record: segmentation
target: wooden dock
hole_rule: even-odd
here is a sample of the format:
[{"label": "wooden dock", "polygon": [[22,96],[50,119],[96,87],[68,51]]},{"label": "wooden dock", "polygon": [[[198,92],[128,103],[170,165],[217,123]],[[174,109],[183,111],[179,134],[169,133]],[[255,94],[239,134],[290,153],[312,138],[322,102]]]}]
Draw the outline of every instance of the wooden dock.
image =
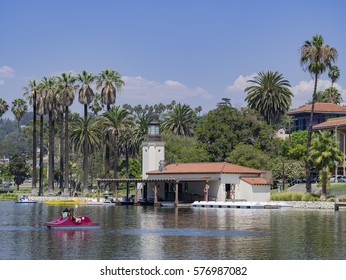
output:
[{"label": "wooden dock", "polygon": [[334,206],[334,210],[337,211],[339,211],[339,208],[342,207],[346,207],[346,203],[344,202],[335,202]]}]

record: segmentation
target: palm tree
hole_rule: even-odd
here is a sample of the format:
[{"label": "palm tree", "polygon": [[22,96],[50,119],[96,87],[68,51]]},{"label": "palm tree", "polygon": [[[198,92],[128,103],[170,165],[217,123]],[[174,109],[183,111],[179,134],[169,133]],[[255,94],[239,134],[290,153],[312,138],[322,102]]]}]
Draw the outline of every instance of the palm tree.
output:
[{"label": "palm tree", "polygon": [[109,69],[106,69],[101,72],[97,78],[96,84],[97,88],[98,89],[102,88],[101,91],[101,97],[102,101],[107,107],[107,111],[110,110],[110,106],[116,102],[116,97],[117,91],[119,92],[124,84],[125,84],[123,80],[122,81],[121,76],[117,71]]},{"label": "palm tree", "polygon": [[65,185],[61,186],[62,192],[66,194],[68,192],[69,184],[69,168],[68,170],[69,152],[69,108],[72,104],[74,100],[75,95],[75,91],[78,87],[73,85],[75,84],[77,78],[72,75],[72,73],[62,73],[60,77],[58,77],[59,88],[60,102],[63,107],[63,111],[65,115],[64,118],[64,149],[64,163],[62,163],[60,167],[64,169],[64,178]]},{"label": "palm tree", "polygon": [[327,178],[332,169],[335,165],[335,161],[340,163],[343,159],[343,154],[340,150],[337,143],[332,135],[327,131],[322,131],[324,132],[319,131],[319,132],[314,134],[312,138],[310,159],[314,165],[316,167],[321,170],[322,174],[322,182],[321,199],[326,200],[326,194]]},{"label": "palm tree", "polygon": [[39,135],[40,141],[40,147],[39,168],[39,196],[43,196],[43,152],[44,146],[43,146],[44,126],[44,116],[46,113],[46,109],[45,94],[43,90],[43,85],[39,84],[38,90],[37,101],[37,112],[40,117],[40,131]]},{"label": "palm tree", "polygon": [[12,106],[11,110],[15,117],[18,123],[18,132],[20,132],[20,121],[22,118],[24,114],[27,110],[28,109],[26,103],[23,99],[19,98],[17,98],[12,102]]},{"label": "palm tree", "polygon": [[24,87],[23,86],[24,91],[24,95],[29,101],[33,108],[33,124],[32,133],[33,137],[32,148],[32,162],[33,160],[32,167],[32,192],[34,193],[36,189],[37,177],[37,101],[38,89],[39,83],[35,80],[31,80],[33,81],[29,81],[28,86]]},{"label": "palm tree", "polygon": [[312,136],[312,128],[314,111],[314,107],[316,100],[316,96],[318,79],[321,74],[325,72],[327,68],[330,68],[332,63],[337,59],[338,54],[336,49],[324,44],[324,38],[320,35],[314,35],[311,41],[306,41],[301,48],[300,63],[304,71],[308,71],[314,79],[314,88],[312,98],[310,118],[309,126],[308,131],[307,148],[306,153],[306,189],[308,193],[311,193],[311,163],[309,159],[310,157],[310,151]]},{"label": "palm tree", "polygon": [[[88,153],[92,153],[95,149],[100,147],[102,136],[102,132],[101,125],[99,120],[90,116],[87,116],[87,119],[79,117],[73,120],[71,127],[71,131],[70,135],[73,146],[74,151],[77,151],[85,155],[84,149],[87,149]],[[83,181],[84,181],[83,186],[82,193],[85,194],[88,184],[89,164],[85,164],[84,157],[83,159],[83,174],[84,172]],[[87,181],[85,183],[85,177]]]},{"label": "palm tree", "polygon": [[340,71],[338,67],[334,65],[335,66],[330,66],[328,73],[328,77],[331,79],[332,83],[331,87],[333,87],[334,83],[339,79],[340,75]]},{"label": "palm tree", "polygon": [[42,89],[44,96],[45,106],[48,113],[48,126],[49,130],[48,141],[48,192],[49,194],[53,193],[54,189],[54,117],[54,113],[56,109],[57,103],[57,88],[56,77],[53,76],[48,78],[46,77],[43,78],[40,86]]},{"label": "palm tree", "polygon": [[[87,140],[89,136],[87,135],[88,131],[87,128],[88,120],[88,105],[92,102],[94,95],[94,93],[91,87],[91,85],[94,81],[96,77],[91,73],[84,71],[83,70],[82,74],[78,74],[77,76],[77,80],[82,83],[80,88],[79,91],[79,102],[84,105],[84,126],[85,124],[84,131],[85,135],[84,136],[84,142],[85,140],[83,151],[83,171],[88,170],[88,163],[89,153]],[[88,189],[88,174],[84,172],[83,177],[83,193],[87,191]]]},{"label": "palm tree", "polygon": [[99,115],[97,114],[104,109],[103,104],[101,100],[101,96],[100,94],[96,92],[94,95],[94,97],[92,103],[89,107],[89,108],[94,114],[95,116]]},{"label": "palm tree", "polygon": [[[133,118],[128,111],[124,109],[116,106],[110,108],[110,110],[106,111],[102,120],[103,128],[103,132],[106,146],[110,149],[112,147],[115,152],[114,175],[115,178],[117,178],[117,165],[119,156],[119,152],[121,148],[120,138],[122,134],[126,133],[132,128],[133,124]],[[129,141],[128,137],[126,140]]]},{"label": "palm tree", "polygon": [[330,103],[339,104],[344,101],[343,100],[341,94],[338,90],[337,88],[333,87],[328,87],[323,93],[323,102]]},{"label": "palm tree", "polygon": [[8,105],[6,101],[1,98],[0,99],[0,116],[1,118],[3,114],[7,111],[8,111],[9,106]]},{"label": "palm tree", "polygon": [[172,112],[163,115],[162,129],[169,131],[176,135],[187,136],[192,136],[194,133],[194,128],[196,120],[196,112],[188,105],[179,103],[173,106]]},{"label": "palm tree", "polygon": [[260,112],[260,113],[268,124],[277,122],[285,113],[289,108],[291,104],[293,94],[290,90],[291,85],[288,80],[284,80],[283,75],[276,72],[269,71],[265,73],[261,72],[252,80],[247,81],[255,84],[246,88],[247,95],[245,99],[248,103],[249,107],[256,110]]},{"label": "palm tree", "polygon": [[222,98],[222,101],[221,101],[217,103],[217,107],[224,106],[228,106],[232,108],[231,99],[229,98]]},{"label": "palm tree", "polygon": [[[105,69],[98,75],[96,83],[97,89],[101,89],[101,97],[102,103],[106,105],[108,111],[110,111],[111,107],[116,101],[116,93],[121,90],[122,86],[124,85],[124,81],[121,79],[121,75],[117,71],[109,69]],[[110,153],[109,146],[105,143],[104,158],[104,174],[105,178],[109,178],[110,168]]]}]

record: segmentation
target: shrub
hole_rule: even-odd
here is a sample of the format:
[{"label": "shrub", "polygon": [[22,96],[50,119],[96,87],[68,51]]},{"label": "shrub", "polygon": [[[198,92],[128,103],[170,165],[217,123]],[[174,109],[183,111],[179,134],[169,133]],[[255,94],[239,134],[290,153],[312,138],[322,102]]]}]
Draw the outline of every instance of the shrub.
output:
[{"label": "shrub", "polygon": [[276,201],[319,201],[319,198],[315,195],[308,193],[290,192],[282,192],[278,193],[272,193],[271,196],[271,200]]}]

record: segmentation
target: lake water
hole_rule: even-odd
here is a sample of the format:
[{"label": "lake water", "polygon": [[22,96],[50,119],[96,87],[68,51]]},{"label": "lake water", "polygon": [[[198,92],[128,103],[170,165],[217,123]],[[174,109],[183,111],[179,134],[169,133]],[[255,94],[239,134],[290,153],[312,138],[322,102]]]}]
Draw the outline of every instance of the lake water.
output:
[{"label": "lake water", "polygon": [[195,208],[164,208],[125,206],[79,206],[76,210],[77,215],[85,215],[102,225],[98,228],[85,230],[56,230],[45,228],[44,222],[56,219],[64,207],[60,206],[48,206],[42,203],[32,204],[20,204],[12,202],[0,202],[0,259],[5,260],[117,260],[160,260],[262,260],[346,259],[346,211],[335,212],[331,210],[263,209],[217,209]]}]

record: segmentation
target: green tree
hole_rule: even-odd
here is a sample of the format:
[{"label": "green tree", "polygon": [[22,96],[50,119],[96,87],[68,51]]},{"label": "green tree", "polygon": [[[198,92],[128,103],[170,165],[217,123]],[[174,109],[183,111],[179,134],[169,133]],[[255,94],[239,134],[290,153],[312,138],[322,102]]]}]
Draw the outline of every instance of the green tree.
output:
[{"label": "green tree", "polygon": [[209,111],[196,128],[196,135],[201,144],[204,145],[212,161],[224,161],[231,151],[240,143],[248,144],[271,155],[277,154],[279,146],[279,140],[275,138],[275,134],[273,129],[261,119],[258,112],[252,109],[246,108],[239,111],[235,108],[231,108],[228,106],[221,106],[216,109]]},{"label": "green tree", "polygon": [[308,193],[311,193],[311,163],[309,159],[310,157],[310,151],[312,136],[312,129],[314,110],[314,106],[316,101],[316,97],[318,78],[328,69],[333,65],[331,65],[337,58],[338,54],[336,49],[324,44],[324,38],[320,35],[314,35],[311,41],[306,40],[301,48],[300,59],[300,63],[304,71],[308,71],[314,79],[314,88],[312,98],[310,118],[308,132],[306,155],[306,189]]},{"label": "green tree", "polygon": [[287,155],[289,159],[296,160],[306,160],[306,148],[308,133],[308,131],[304,130],[300,131],[293,132],[290,136],[290,139],[286,139],[283,141],[289,142],[288,151]]},{"label": "green tree", "polygon": [[128,141],[129,139],[125,139],[121,137],[123,134],[128,135],[128,131],[132,129],[134,121],[132,117],[129,112],[124,109],[117,106],[114,106],[104,113],[102,120],[103,127],[103,131],[105,142],[109,149],[113,149],[115,157],[114,168],[114,177],[117,178],[117,168],[119,157],[119,153],[121,149],[122,144],[120,140],[123,139],[123,141]]},{"label": "green tree", "polygon": [[[91,116],[87,116],[86,122],[84,117],[75,116],[71,124],[71,130],[70,137],[73,144],[73,150],[81,154],[85,155],[85,147],[88,151],[88,153],[94,153],[95,149],[99,148],[101,143],[102,135],[101,125],[99,119],[92,118]],[[88,182],[89,166],[89,162],[85,163],[83,157],[83,180],[82,193],[85,194],[88,190]],[[86,135],[88,137],[85,139]],[[87,131],[87,133],[84,132]],[[87,143],[87,145],[84,144]]]},{"label": "green tree", "polygon": [[[84,142],[85,140],[83,151],[83,170],[87,170],[89,169],[88,165],[89,155],[88,145],[87,141],[89,137],[87,134],[88,132],[87,126],[88,122],[88,107],[89,105],[92,101],[94,96],[94,92],[91,87],[91,84],[95,81],[96,77],[96,76],[91,73],[89,73],[85,71],[81,72],[83,73],[77,75],[77,79],[81,84],[81,86],[79,90],[79,101],[84,107],[84,126],[85,124],[84,131],[85,135],[84,136]],[[84,172],[83,177],[84,175],[83,184],[83,190],[87,192],[88,186],[88,174]]]},{"label": "green tree", "polygon": [[190,136],[194,135],[194,129],[196,122],[196,112],[188,105],[179,103],[173,106],[172,111],[164,115],[163,116],[162,131],[169,131],[176,135],[186,136]]},{"label": "green tree", "polygon": [[176,135],[170,133],[166,133],[162,135],[162,136],[166,144],[165,147],[165,158],[167,164],[173,163],[196,162],[206,162],[210,160],[208,153],[204,145],[201,145],[195,136],[193,137],[184,136]]},{"label": "green tree", "polygon": [[10,159],[9,164],[9,169],[13,177],[14,181],[17,186],[17,190],[19,190],[19,186],[25,181],[25,179],[29,178],[29,169],[26,163],[26,157],[22,155],[16,154]]},{"label": "green tree", "polygon": [[33,139],[32,144],[32,192],[33,194],[36,190],[37,178],[37,99],[39,83],[35,80],[30,80],[32,81],[29,81],[27,86],[23,87],[24,92],[24,96],[28,99],[33,108],[33,116],[32,135]]},{"label": "green tree", "polygon": [[241,143],[240,144],[236,146],[234,150],[229,153],[225,160],[228,162],[244,166],[251,168],[259,169],[263,170],[267,170],[271,169],[271,157],[260,149],[258,149],[252,145]]},{"label": "green tree", "polygon": [[7,111],[9,107],[5,100],[4,101],[1,97],[0,100],[0,116],[1,118],[3,114]]},{"label": "green tree", "polygon": [[269,71],[265,73],[261,71],[254,79],[247,81],[255,85],[247,87],[244,91],[248,93],[244,101],[247,101],[249,107],[258,111],[259,111],[267,123],[276,123],[287,111],[291,105],[291,102],[293,94],[290,90],[291,85],[288,80],[284,80],[283,75],[276,72]]},{"label": "green tree", "polygon": [[[111,104],[115,104],[117,91],[119,92],[124,84],[126,83],[121,79],[121,75],[116,71],[111,69],[105,69],[98,75],[96,83],[97,89],[101,89],[101,97],[102,103],[106,105],[107,111],[111,111]],[[104,151],[104,177],[109,179],[110,167],[110,151],[109,146],[105,142]]]},{"label": "green tree", "polygon": [[327,131],[319,131],[313,135],[311,146],[311,150],[310,159],[315,167],[317,167],[322,173],[322,182],[321,199],[326,200],[326,191],[328,174],[330,173],[332,169],[335,165],[334,161],[341,163],[343,159],[343,153],[339,150],[338,144],[335,140],[334,136]]}]

